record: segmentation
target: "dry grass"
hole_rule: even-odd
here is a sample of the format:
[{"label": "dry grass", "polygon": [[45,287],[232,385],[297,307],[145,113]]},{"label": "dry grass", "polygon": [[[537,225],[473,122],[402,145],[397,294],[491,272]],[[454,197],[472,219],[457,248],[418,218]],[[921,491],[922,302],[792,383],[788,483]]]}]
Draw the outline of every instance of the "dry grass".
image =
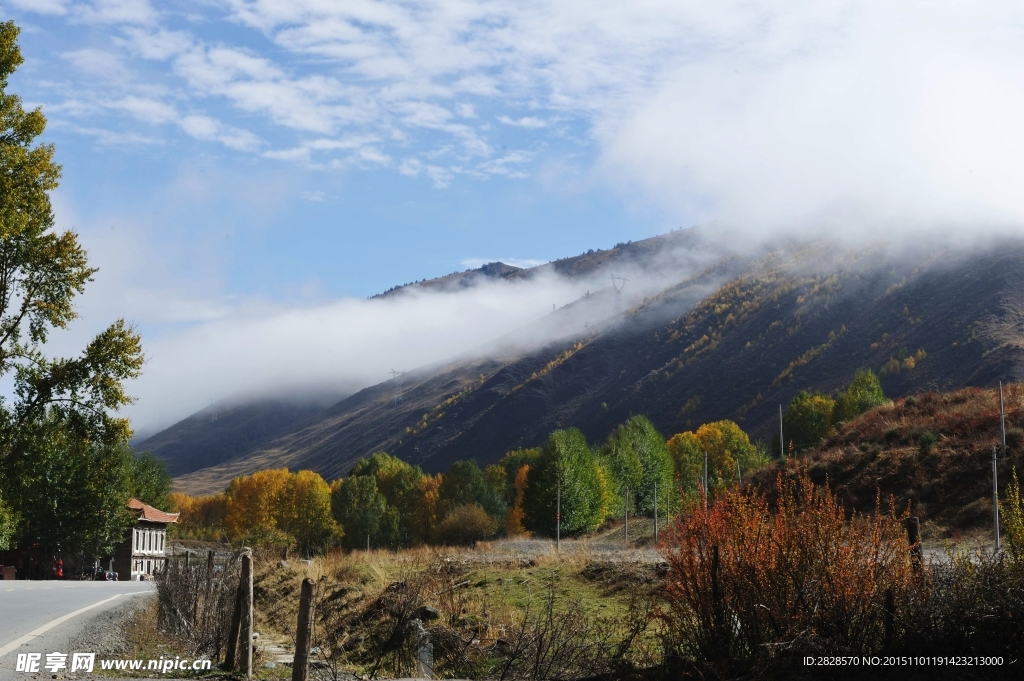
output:
[{"label": "dry grass", "polygon": [[[655,565],[597,561],[586,542],[567,543],[560,555],[545,551],[527,557],[500,542],[472,548],[421,548],[395,553],[383,551],[335,553],[313,561],[282,563],[278,557],[257,558],[255,588],[258,630],[278,639],[293,640],[301,580],[309,576],[317,583],[316,645],[319,650],[318,674],[334,678],[343,670],[382,677],[412,675],[414,657],[406,632],[414,611],[425,604],[438,610],[439,619],[424,622],[433,640],[437,673],[452,678],[556,678],[551,671],[584,675],[617,665],[648,666],[653,664],[656,636],[648,627],[653,599],[660,590],[661,577]],[[524,663],[527,656],[541,667],[534,668]]]}]

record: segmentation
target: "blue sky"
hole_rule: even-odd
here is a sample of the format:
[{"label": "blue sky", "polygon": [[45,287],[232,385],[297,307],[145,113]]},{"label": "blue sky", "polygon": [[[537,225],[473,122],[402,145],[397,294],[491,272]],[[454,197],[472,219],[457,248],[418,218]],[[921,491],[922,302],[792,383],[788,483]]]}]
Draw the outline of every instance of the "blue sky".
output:
[{"label": "blue sky", "polygon": [[[85,237],[114,217],[167,257],[172,272],[211,282],[222,295],[262,296],[277,300],[373,294],[397,283],[445,274],[478,260],[542,261],[665,231],[690,217],[632,200],[592,172],[597,155],[588,103],[556,103],[552,84],[528,81],[531,66],[514,63],[465,32],[476,21],[503,21],[502,12],[487,13],[463,4],[469,18],[434,16],[423,27],[433,34],[405,40],[389,35],[416,26],[415,14],[386,3],[351,3],[353,12],[319,11],[317,3],[191,3],[18,1],[4,8],[23,28],[21,44],[27,62],[10,85],[31,104],[41,104],[50,121],[47,138],[56,143],[65,172],[59,199]],[[443,55],[446,39],[464,42],[465,65],[457,48]],[[327,16],[337,28],[320,36],[316,26]],[[390,9],[375,27],[361,23]]]},{"label": "blue sky", "polygon": [[[857,0],[632,0],[3,0],[0,15],[21,25],[24,63],[9,88],[44,109],[65,177],[53,200],[60,228],[78,231],[100,273],[80,302],[81,320],[54,340],[53,353],[71,353],[112,320],[123,316],[140,328],[149,360],[131,416],[148,430],[230,395],[327,380],[347,389],[384,380],[395,361],[405,369],[449,356],[536,318],[575,292],[563,282],[501,295],[474,294],[458,305],[427,298],[392,309],[359,301],[396,284],[445,274],[493,259],[528,265],[715,219],[745,227],[751,240],[801,226],[843,237],[942,227],[969,238],[995,225],[1017,231],[1024,222],[1024,130],[1024,11],[1017,2],[929,0],[887,4]],[[402,318],[420,320],[417,328],[401,327]]]}]

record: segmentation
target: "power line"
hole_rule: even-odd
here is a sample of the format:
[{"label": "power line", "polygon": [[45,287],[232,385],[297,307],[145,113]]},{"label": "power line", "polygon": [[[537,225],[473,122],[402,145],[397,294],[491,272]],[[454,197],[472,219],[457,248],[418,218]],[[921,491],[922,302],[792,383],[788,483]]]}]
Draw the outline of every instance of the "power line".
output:
[{"label": "power line", "polygon": [[403,400],[403,391],[404,375],[408,372],[404,371],[397,371],[393,369],[391,371],[394,383],[393,390],[393,397],[392,404],[396,405]]},{"label": "power line", "polygon": [[[622,307],[621,294],[625,286],[628,279],[623,277],[616,277],[613,273],[610,277],[615,293],[613,308],[615,313],[619,313]],[[621,285],[617,283],[621,281]]]}]

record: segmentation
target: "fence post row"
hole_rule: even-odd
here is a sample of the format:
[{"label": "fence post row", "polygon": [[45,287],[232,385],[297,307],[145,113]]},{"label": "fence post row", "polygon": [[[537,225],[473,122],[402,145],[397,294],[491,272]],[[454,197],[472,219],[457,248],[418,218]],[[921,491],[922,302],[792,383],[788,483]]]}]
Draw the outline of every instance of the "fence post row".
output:
[{"label": "fence post row", "polygon": [[296,634],[296,646],[291,677],[292,681],[306,681],[308,674],[309,658],[313,629],[314,618],[313,613],[313,592],[314,584],[312,579],[307,577],[302,582]]}]

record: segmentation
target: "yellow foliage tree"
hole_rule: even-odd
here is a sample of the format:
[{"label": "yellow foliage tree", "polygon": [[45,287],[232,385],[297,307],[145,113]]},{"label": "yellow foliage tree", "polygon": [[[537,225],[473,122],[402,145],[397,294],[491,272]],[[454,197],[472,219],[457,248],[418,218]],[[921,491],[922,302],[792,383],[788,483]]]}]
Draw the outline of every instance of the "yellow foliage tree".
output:
[{"label": "yellow foliage tree", "polygon": [[277,518],[277,529],[292,537],[300,549],[307,553],[323,551],[332,546],[343,532],[331,515],[331,489],[319,474],[309,470],[302,470],[290,476],[282,495],[279,514]]},{"label": "yellow foliage tree", "polygon": [[689,431],[674,435],[667,443],[674,462],[681,487],[688,493],[696,493],[704,472],[704,456],[706,452],[708,463],[708,486],[711,491],[738,481],[737,461],[743,474],[749,473],[768,464],[768,456],[751,443],[747,434],[733,421],[723,420],[700,426],[695,433]]},{"label": "yellow foliage tree", "polygon": [[226,539],[225,526],[226,494],[222,493],[200,496],[192,496],[181,493],[170,493],[169,498],[172,509],[180,514],[177,524],[171,526],[174,537],[214,541],[222,541]]},{"label": "yellow foliage tree", "polygon": [[226,502],[225,523],[228,535],[233,542],[262,543],[286,543],[287,539],[278,528],[278,520],[284,496],[292,476],[286,468],[257,471],[249,476],[242,476],[232,479],[226,490]]},{"label": "yellow foliage tree", "polygon": [[440,473],[435,475],[425,475],[419,479],[418,484],[420,493],[416,500],[412,526],[418,542],[426,543],[432,540],[433,534],[438,524],[438,506],[439,494],[443,477]]}]

